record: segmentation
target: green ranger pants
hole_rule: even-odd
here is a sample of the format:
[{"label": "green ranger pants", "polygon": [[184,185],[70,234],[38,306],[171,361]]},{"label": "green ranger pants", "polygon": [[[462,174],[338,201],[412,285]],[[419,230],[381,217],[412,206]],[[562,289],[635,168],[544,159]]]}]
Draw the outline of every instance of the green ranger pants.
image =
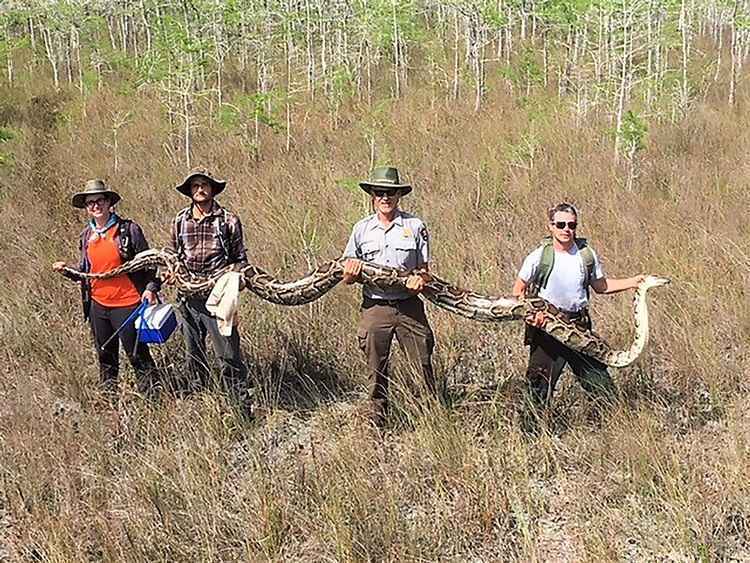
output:
[{"label": "green ranger pants", "polygon": [[617,392],[616,387],[609,373],[606,365],[592,358],[570,349],[541,330],[528,326],[527,331],[527,342],[530,346],[530,354],[527,372],[527,379],[531,401],[536,406],[549,406],[558,380],[565,366],[569,365],[575,376],[586,392],[603,400],[610,401],[614,398]]}]

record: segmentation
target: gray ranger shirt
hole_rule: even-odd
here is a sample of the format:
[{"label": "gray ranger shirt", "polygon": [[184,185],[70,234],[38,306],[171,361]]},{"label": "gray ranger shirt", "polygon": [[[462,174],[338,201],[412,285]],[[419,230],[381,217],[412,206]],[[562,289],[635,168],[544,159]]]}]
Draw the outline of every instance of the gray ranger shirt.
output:
[{"label": "gray ranger shirt", "polygon": [[[354,226],[343,255],[347,258],[354,258],[364,261],[408,271],[429,264],[429,238],[427,229],[421,219],[399,210],[394,219],[387,229],[382,225],[375,214],[361,220]],[[374,288],[364,285],[363,294],[365,298],[395,300],[410,298],[414,295],[405,290],[380,291]]]}]

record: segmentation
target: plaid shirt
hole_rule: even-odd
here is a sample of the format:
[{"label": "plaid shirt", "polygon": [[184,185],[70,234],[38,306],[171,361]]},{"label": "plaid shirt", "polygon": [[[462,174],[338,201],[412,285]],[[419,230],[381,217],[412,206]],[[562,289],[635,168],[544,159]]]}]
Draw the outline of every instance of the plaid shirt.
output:
[{"label": "plaid shirt", "polygon": [[[171,237],[171,249],[182,254],[188,269],[194,273],[208,276],[227,265],[234,264],[246,265],[247,261],[247,254],[243,238],[243,232],[241,222],[238,216],[222,208],[218,203],[214,202],[211,212],[199,220],[194,218],[192,205],[180,211],[173,222]],[[219,234],[220,217],[224,217],[226,240],[228,255],[224,252]],[[181,242],[178,246],[178,237]]]}]

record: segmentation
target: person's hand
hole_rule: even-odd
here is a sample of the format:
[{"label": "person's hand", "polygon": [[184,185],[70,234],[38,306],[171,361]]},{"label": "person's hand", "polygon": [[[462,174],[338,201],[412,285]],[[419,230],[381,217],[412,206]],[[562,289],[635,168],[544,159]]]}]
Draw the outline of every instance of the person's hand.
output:
[{"label": "person's hand", "polygon": [[149,305],[156,305],[158,302],[158,298],[156,293],[150,290],[145,290],[142,295],[142,299],[143,301],[147,301]]},{"label": "person's hand", "polygon": [[411,274],[407,279],[405,285],[408,290],[414,293],[420,293],[424,288],[426,283],[424,279],[421,275],[417,274]]},{"label": "person's hand", "polygon": [[64,268],[66,267],[66,263],[63,261],[57,261],[53,262],[52,267],[53,271],[60,273],[63,272]]},{"label": "person's hand", "polygon": [[539,328],[543,328],[546,322],[546,317],[544,313],[538,310],[536,313],[528,315],[524,320],[528,324],[534,327]]},{"label": "person's hand", "polygon": [[345,261],[344,266],[344,271],[342,281],[346,284],[352,284],[358,279],[360,275],[362,270],[363,262],[357,259],[350,258]]},{"label": "person's hand", "polygon": [[632,288],[634,289],[638,287],[645,279],[647,276],[643,274],[639,274],[631,278],[632,284]]}]

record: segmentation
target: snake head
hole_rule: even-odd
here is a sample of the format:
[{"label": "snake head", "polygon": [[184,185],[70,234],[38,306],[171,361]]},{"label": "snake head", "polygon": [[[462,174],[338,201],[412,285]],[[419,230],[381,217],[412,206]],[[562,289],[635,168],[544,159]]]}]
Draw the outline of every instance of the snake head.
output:
[{"label": "snake head", "polygon": [[656,287],[668,284],[672,281],[668,278],[652,275],[648,275],[640,285],[640,287],[644,289],[648,289],[652,287]]}]

